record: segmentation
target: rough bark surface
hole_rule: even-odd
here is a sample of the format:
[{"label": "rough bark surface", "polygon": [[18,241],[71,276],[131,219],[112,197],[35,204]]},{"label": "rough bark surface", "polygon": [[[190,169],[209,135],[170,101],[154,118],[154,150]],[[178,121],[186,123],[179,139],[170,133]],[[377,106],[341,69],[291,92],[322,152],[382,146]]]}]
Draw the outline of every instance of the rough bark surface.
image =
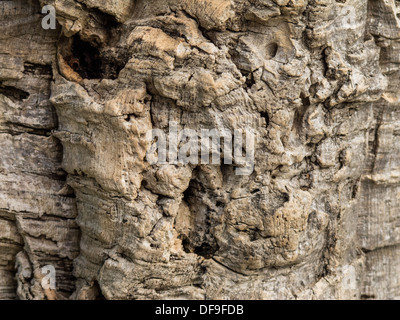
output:
[{"label": "rough bark surface", "polygon": [[[391,0],[86,0],[0,0],[0,299],[168,299],[400,299],[400,151],[397,144],[400,132],[400,1]],[[150,146],[145,133],[154,128],[167,131],[172,120],[182,129],[225,128],[230,130],[252,128],[256,134],[255,169],[250,176],[235,175],[235,165],[151,165],[144,159]],[[48,3],[56,8],[58,30],[43,30],[41,8]],[[56,266],[56,291],[41,288],[41,268],[48,264]]]}]

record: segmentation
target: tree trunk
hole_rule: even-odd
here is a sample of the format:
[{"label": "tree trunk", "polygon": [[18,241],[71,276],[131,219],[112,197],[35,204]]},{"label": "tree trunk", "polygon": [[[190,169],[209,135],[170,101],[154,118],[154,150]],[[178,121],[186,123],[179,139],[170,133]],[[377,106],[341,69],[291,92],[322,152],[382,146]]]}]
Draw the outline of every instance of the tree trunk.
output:
[{"label": "tree trunk", "polygon": [[[98,0],[13,0],[0,2],[0,299],[8,299],[378,299],[400,299],[400,152],[397,143],[400,133],[400,11],[396,0]],[[177,146],[178,160],[174,156],[173,130],[200,137],[205,129],[233,134],[213,143],[215,148],[184,149],[185,139]],[[46,4],[56,8],[57,29],[43,29],[41,10]],[[47,282],[46,266],[54,266],[55,288]],[[150,152],[158,141],[158,162],[150,161]],[[160,145],[164,136],[168,138],[165,162]],[[190,162],[180,160],[190,151],[196,150]],[[226,148],[239,134],[243,141]]]}]

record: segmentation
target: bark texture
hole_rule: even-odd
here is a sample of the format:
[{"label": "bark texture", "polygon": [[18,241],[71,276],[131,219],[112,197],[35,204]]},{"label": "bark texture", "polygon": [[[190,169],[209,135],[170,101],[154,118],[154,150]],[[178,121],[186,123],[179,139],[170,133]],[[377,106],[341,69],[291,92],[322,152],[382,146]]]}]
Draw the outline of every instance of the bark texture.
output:
[{"label": "bark texture", "polygon": [[[13,0],[0,3],[0,299],[166,299],[400,299],[400,150],[397,143],[400,135],[400,1],[390,0]],[[168,132],[171,120],[181,129],[253,129],[256,135],[254,172],[248,176],[235,175],[235,165],[151,165],[144,159],[150,146],[145,133],[154,128]],[[48,3],[56,8],[58,30],[42,30],[40,8]],[[43,290],[41,267],[55,265],[57,290]]]}]

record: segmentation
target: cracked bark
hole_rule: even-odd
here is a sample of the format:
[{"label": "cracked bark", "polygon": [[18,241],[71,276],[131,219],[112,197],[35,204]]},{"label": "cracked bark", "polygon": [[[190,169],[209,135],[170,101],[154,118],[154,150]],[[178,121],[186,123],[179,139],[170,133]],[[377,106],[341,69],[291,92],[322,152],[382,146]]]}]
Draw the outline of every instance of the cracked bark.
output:
[{"label": "cracked bark", "polygon": [[[398,2],[393,0],[278,0],[167,0],[131,0],[99,1],[88,0],[14,1],[0,2],[0,244],[0,299],[161,299],[166,298],[221,299],[400,299],[400,196],[400,153],[396,143],[400,131],[399,86],[400,24]],[[255,170],[250,176],[236,176],[234,165],[151,165],[144,159],[149,146],[144,136],[152,127],[168,132],[168,121],[175,121],[180,128],[253,128],[257,135]],[[55,5],[59,25],[57,30],[41,30],[40,5]],[[56,293],[41,288],[41,267],[51,264],[57,269]]]}]

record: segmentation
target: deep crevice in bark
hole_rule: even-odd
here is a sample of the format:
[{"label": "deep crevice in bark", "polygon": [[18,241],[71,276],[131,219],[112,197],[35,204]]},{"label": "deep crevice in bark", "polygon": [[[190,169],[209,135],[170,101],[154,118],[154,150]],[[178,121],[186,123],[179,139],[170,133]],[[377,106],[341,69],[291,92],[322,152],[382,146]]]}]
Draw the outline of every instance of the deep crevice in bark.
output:
[{"label": "deep crevice in bark", "polygon": [[30,93],[15,87],[4,85],[3,82],[0,81],[0,94],[1,94],[11,99],[12,101],[17,102],[23,101],[30,97]]}]

